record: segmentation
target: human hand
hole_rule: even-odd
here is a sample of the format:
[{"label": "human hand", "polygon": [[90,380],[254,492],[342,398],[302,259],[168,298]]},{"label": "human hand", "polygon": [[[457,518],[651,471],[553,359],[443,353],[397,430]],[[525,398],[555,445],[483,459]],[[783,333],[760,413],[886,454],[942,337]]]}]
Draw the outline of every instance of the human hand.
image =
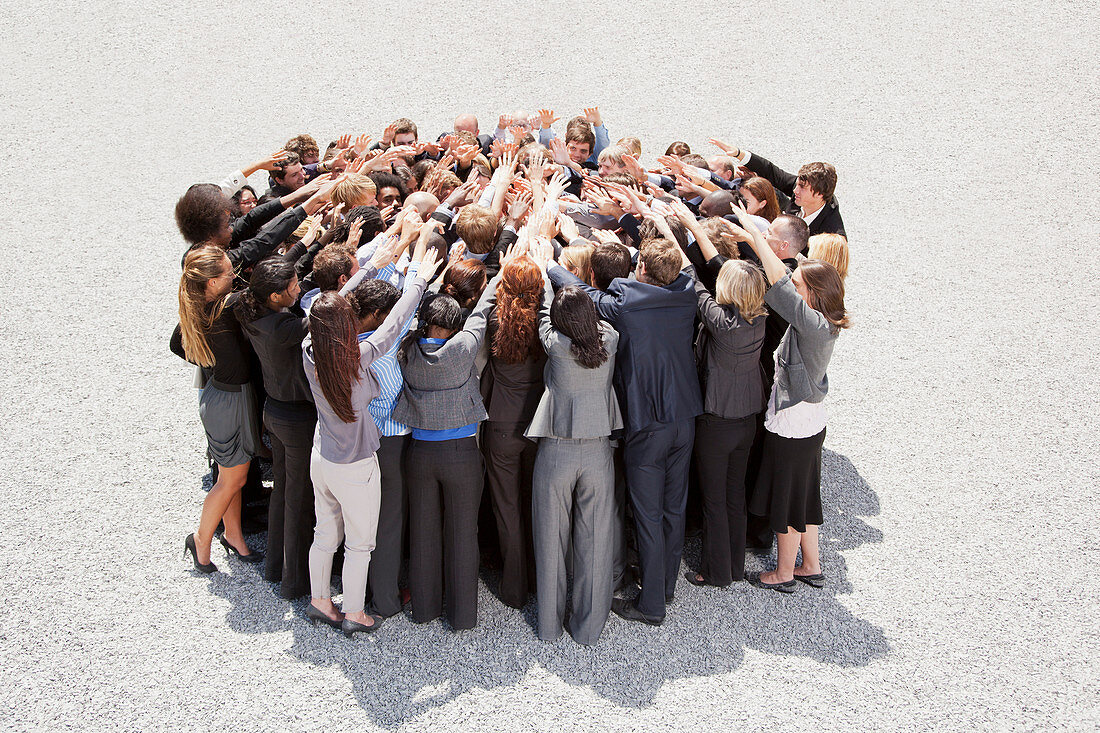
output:
[{"label": "human hand", "polygon": [[527,242],[525,237],[523,241],[518,240],[510,245],[504,253],[500,255],[499,262],[501,271],[510,263],[527,252]]},{"label": "human hand", "polygon": [[377,270],[381,270],[395,259],[396,254],[399,250],[400,238],[396,235],[390,235],[381,242],[368,263]]},{"label": "human hand", "polygon": [[347,150],[351,146],[352,138],[351,134],[343,134],[337,139],[336,144],[336,150]]},{"label": "human hand", "polygon": [[568,155],[567,146],[563,138],[556,137],[550,140],[550,147],[555,163],[565,166],[570,164],[571,160]]},{"label": "human hand", "polygon": [[442,261],[437,250],[434,247],[424,253],[417,270],[417,277],[421,278],[426,282],[430,281],[434,276],[438,269]]},{"label": "human hand", "polygon": [[306,218],[307,230],[301,241],[303,245],[308,247],[316,240],[322,229],[322,223],[323,217],[321,213],[316,213]]},{"label": "human hand", "polygon": [[496,170],[494,171],[491,182],[496,187],[502,187],[507,188],[511,183],[515,176],[518,161],[515,155],[511,153],[504,153]]},{"label": "human hand", "polygon": [[440,149],[437,143],[429,141],[421,142],[416,145],[416,154],[426,153],[433,157],[437,155]]},{"label": "human hand", "polygon": [[695,230],[698,225],[696,217],[682,201],[677,200],[668,205],[672,215],[690,230]]},{"label": "human hand", "polygon": [[391,145],[396,134],[396,125],[392,123],[385,128],[381,142],[384,147]]},{"label": "human hand", "polygon": [[562,173],[558,172],[551,178],[546,187],[546,191],[545,195],[547,200],[556,201],[560,196],[568,184],[568,179]]},{"label": "human hand", "polygon": [[570,242],[580,237],[580,233],[575,221],[571,217],[564,213],[560,213],[558,217],[558,230],[564,239],[568,242]]},{"label": "human hand", "polygon": [[708,143],[717,147],[726,153],[736,158],[739,158],[741,153],[740,149],[734,146],[715,138],[708,139]]},{"label": "human hand", "polygon": [[414,249],[412,260],[418,262],[422,260],[428,247],[428,243],[433,233],[437,232],[442,233],[444,226],[442,222],[434,219],[430,219],[421,225],[419,232],[417,243]]},{"label": "human hand", "polygon": [[284,150],[280,150],[275,152],[258,162],[256,165],[259,169],[265,170],[270,172],[281,168],[289,155],[288,151]]},{"label": "human hand", "polygon": [[357,137],[351,147],[352,150],[357,154],[362,154],[368,149],[372,139],[369,134],[363,133]]},{"label": "human hand", "polygon": [[463,167],[468,166],[481,150],[477,145],[463,144],[459,144],[454,153],[459,163]]},{"label": "human hand", "polygon": [[498,122],[498,129],[506,130],[512,126],[513,122],[513,117],[508,114],[500,114]]},{"label": "human hand", "polygon": [[585,118],[593,127],[598,127],[602,125],[602,117],[599,111],[598,107],[590,107],[583,110]]},{"label": "human hand", "polygon": [[545,274],[549,260],[553,257],[554,248],[550,240],[536,235],[529,243],[527,255],[538,265],[541,271]]},{"label": "human hand", "polygon": [[560,118],[556,116],[553,110],[547,109],[539,109],[538,113],[541,123],[542,129],[549,129],[553,123],[557,122]]},{"label": "human hand", "polygon": [[605,229],[591,229],[591,235],[601,243],[608,244],[622,244],[622,240],[620,238],[614,231]]},{"label": "human hand", "polygon": [[623,160],[629,174],[641,183],[647,182],[648,178],[647,173],[635,156],[628,154],[623,156]]},{"label": "human hand", "polygon": [[527,171],[527,179],[532,183],[536,183],[541,184],[545,178],[546,170],[546,159],[540,152],[531,157],[528,164]]},{"label": "human hand", "polygon": [[684,165],[678,156],[671,155],[657,157],[657,162],[673,173],[679,173],[683,171]]},{"label": "human hand", "polygon": [[362,225],[363,219],[360,217],[351,222],[348,229],[347,243],[350,248],[358,250],[362,232]]},{"label": "human hand", "polygon": [[508,220],[514,223],[520,222],[526,215],[532,204],[533,200],[532,192],[524,191],[517,195],[508,210]]}]

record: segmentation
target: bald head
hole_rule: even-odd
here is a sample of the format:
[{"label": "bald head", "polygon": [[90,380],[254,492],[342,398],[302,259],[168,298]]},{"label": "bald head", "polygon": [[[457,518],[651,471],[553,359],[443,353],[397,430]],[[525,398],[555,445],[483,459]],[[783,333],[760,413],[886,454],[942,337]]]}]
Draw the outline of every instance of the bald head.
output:
[{"label": "bald head", "polygon": [[706,196],[700,204],[699,209],[699,214],[705,218],[725,216],[733,212],[733,202],[736,200],[734,194],[726,190],[719,190],[712,192]]},{"label": "bald head", "polygon": [[439,206],[439,200],[429,192],[418,191],[408,195],[404,201],[405,206],[411,206],[415,207],[422,219],[427,220],[431,214]]},{"label": "bald head", "polygon": [[454,132],[469,132],[476,137],[479,133],[479,124],[475,115],[471,114],[460,114],[454,120],[453,126]]},{"label": "bald head", "polygon": [[710,170],[729,182],[737,176],[737,170],[735,162],[729,156],[717,155],[707,159]]}]

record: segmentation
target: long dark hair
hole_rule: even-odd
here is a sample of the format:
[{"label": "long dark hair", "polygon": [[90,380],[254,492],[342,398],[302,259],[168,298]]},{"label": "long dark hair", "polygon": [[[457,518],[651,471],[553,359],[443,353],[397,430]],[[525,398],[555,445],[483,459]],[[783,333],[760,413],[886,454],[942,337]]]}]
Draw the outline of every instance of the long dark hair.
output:
[{"label": "long dark hair", "polygon": [[435,293],[425,296],[419,309],[419,318],[418,327],[408,333],[402,342],[397,355],[398,361],[403,365],[407,363],[408,351],[422,338],[427,337],[429,327],[436,326],[449,330],[456,331],[462,326],[462,310],[457,300],[448,294]]},{"label": "long dark hair", "polygon": [[539,266],[531,259],[524,255],[508,263],[502,270],[497,294],[496,325],[491,350],[492,356],[508,364],[518,364],[527,360],[533,352],[540,349],[537,330],[538,312],[543,290],[543,278]]},{"label": "long dark hair", "polygon": [[277,255],[257,263],[254,267],[249,282],[249,287],[242,292],[235,306],[235,315],[242,324],[250,323],[265,314],[268,310],[267,301],[270,296],[287,289],[296,276],[295,266]]},{"label": "long dark hair", "polygon": [[336,292],[322,292],[312,303],[309,318],[309,331],[312,338],[312,350],[319,385],[324,396],[335,414],[346,423],[354,423],[357,417],[351,402],[353,385],[361,380],[359,350],[357,338],[357,322],[350,303]]},{"label": "long dark hair", "polygon": [[600,332],[595,307],[588,295],[577,286],[567,286],[556,293],[550,309],[550,317],[553,327],[571,340],[571,353],[584,368],[595,368],[601,366],[609,357]]},{"label": "long dark hair", "polygon": [[456,263],[448,269],[445,275],[439,293],[451,296],[459,303],[462,308],[470,309],[477,303],[486,285],[486,265],[481,261],[471,258]]}]

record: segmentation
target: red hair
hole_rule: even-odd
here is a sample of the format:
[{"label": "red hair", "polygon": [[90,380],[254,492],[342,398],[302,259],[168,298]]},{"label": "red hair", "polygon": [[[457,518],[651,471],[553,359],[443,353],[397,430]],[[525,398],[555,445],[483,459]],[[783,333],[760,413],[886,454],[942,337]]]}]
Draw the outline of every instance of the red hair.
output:
[{"label": "red hair", "polygon": [[510,261],[501,271],[501,277],[497,290],[496,328],[492,346],[492,356],[508,364],[516,364],[526,361],[538,347],[537,332],[538,311],[543,292],[543,277],[540,267],[531,259],[525,255]]}]

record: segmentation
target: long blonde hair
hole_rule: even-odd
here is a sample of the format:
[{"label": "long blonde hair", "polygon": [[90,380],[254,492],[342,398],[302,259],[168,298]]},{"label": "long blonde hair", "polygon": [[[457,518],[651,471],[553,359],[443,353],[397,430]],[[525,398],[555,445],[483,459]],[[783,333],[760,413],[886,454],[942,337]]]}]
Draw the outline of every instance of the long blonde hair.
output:
[{"label": "long blonde hair", "polygon": [[809,238],[809,248],[807,259],[821,260],[830,264],[836,269],[841,279],[845,280],[848,273],[849,263],[849,249],[847,240],[843,235],[829,233],[815,235]]},{"label": "long blonde hair", "polygon": [[721,305],[734,305],[744,320],[751,324],[758,317],[765,314],[764,299],[766,288],[763,276],[757,267],[745,260],[729,260],[723,264],[717,278],[716,287],[716,302]]},{"label": "long blonde hair", "polygon": [[205,245],[189,251],[185,258],[179,288],[179,318],[183,349],[188,360],[200,366],[213,367],[216,360],[208,344],[206,333],[225,308],[226,299],[223,295],[207,313],[206,286],[208,281],[223,274],[223,263],[226,256],[224,250],[214,245]]},{"label": "long blonde hair", "polygon": [[592,255],[595,251],[595,245],[588,242],[584,242],[574,245],[570,245],[563,248],[558,258],[558,262],[573,274],[590,285],[592,284],[592,268],[591,261]]}]

